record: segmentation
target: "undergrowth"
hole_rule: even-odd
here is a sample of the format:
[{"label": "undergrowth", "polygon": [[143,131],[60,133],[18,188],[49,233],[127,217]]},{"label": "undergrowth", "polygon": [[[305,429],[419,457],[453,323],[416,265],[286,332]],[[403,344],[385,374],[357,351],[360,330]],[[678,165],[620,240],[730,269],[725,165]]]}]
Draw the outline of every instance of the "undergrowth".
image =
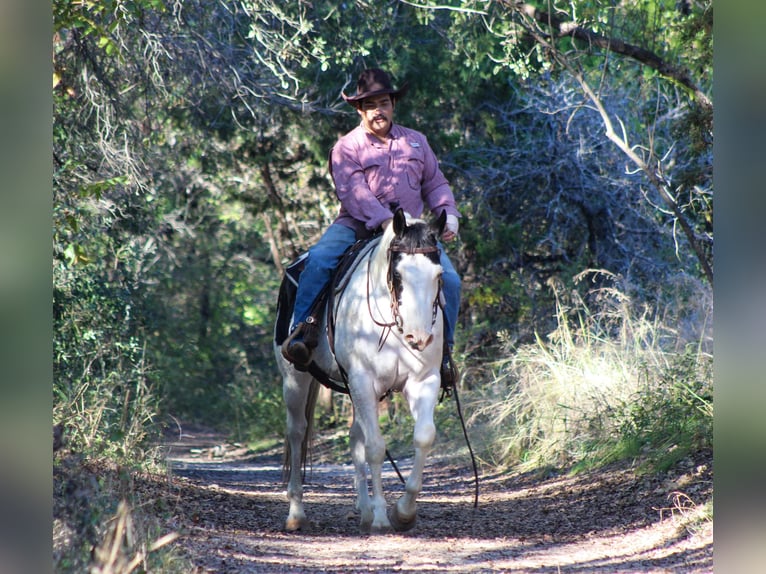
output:
[{"label": "undergrowth", "polygon": [[[710,343],[708,314],[698,312],[694,317],[704,317],[696,330],[685,324],[667,324],[668,314],[633,306],[629,297],[613,287],[593,294],[590,305],[573,293],[565,303],[557,292],[557,328],[545,337],[538,335],[535,343],[513,348],[501,340],[501,359],[493,363],[490,378],[471,393],[472,435],[482,437],[479,451],[483,461],[491,466],[527,469],[551,468],[581,470],[623,460],[636,461],[648,471],[662,471],[695,450],[712,447],[712,355],[706,351]],[[688,340],[688,333],[696,333],[696,340]],[[676,309],[672,316],[677,320],[681,313]],[[702,296],[692,302],[705,301]]]},{"label": "undergrowth", "polygon": [[153,445],[160,434],[157,422],[158,403],[144,344],[129,327],[131,303],[124,293],[107,282],[94,279],[62,267],[56,267],[57,277],[54,305],[55,336],[54,341],[53,426],[53,568],[57,573],[126,574],[130,572],[188,572],[187,568],[171,544],[177,534],[163,524],[161,513],[157,512],[155,495],[136,488],[138,477],[152,475],[161,482],[164,472],[156,463],[160,459]]},{"label": "undergrowth", "polygon": [[53,570],[58,573],[123,574],[142,572],[184,573],[190,571],[190,565],[172,544],[179,537],[179,533],[167,527],[171,517],[165,499],[170,497],[165,486],[167,479],[156,469],[149,471],[135,465],[119,464],[105,458],[93,458],[64,449],[54,457],[53,478]]}]

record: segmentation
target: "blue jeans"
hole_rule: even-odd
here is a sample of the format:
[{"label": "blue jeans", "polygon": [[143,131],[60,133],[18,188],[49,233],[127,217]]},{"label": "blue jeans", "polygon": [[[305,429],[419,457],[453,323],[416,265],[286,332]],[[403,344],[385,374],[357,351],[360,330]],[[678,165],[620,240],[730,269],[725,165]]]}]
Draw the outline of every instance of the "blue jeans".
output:
[{"label": "blue jeans", "polygon": [[[338,224],[332,224],[315,245],[310,248],[305,268],[300,277],[295,301],[293,326],[306,320],[314,302],[327,283],[346,249],[356,242],[355,232],[348,227]],[[461,280],[441,245],[441,264],[443,268],[443,291],[445,299],[445,341],[451,349],[454,344],[454,331],[460,304]]]}]

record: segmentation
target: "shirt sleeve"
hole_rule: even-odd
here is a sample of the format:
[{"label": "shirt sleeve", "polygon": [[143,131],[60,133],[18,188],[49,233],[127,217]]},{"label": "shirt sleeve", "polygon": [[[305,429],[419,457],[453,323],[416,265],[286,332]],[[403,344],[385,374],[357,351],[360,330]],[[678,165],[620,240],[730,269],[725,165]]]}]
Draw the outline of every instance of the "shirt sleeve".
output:
[{"label": "shirt sleeve", "polygon": [[391,211],[382,205],[370,188],[365,177],[365,167],[359,158],[363,156],[355,150],[355,143],[352,138],[345,139],[341,138],[332,149],[331,156],[332,175],[335,185],[337,195],[343,209],[356,220],[363,222],[367,230],[373,230],[392,217]]},{"label": "shirt sleeve", "polygon": [[422,144],[424,147],[424,160],[423,179],[421,183],[421,195],[424,202],[433,214],[437,215],[444,211],[448,214],[450,214],[460,217],[460,213],[457,209],[454,195],[446,178],[439,167],[438,161],[435,154],[429,144],[426,137],[422,135]]}]

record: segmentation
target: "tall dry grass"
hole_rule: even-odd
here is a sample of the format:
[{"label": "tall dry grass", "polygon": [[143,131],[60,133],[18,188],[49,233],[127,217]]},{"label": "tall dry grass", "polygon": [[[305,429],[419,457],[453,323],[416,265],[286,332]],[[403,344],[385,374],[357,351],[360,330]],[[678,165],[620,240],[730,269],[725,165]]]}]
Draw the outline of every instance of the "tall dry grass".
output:
[{"label": "tall dry grass", "polygon": [[514,348],[500,336],[502,358],[493,364],[490,380],[471,396],[473,436],[484,437],[478,451],[486,463],[502,467],[517,465],[522,469],[602,464],[617,459],[643,455],[658,466],[667,465],[692,450],[712,443],[712,297],[706,287],[684,277],[671,291],[672,297],[658,300],[660,306],[636,305],[626,291],[612,286],[588,293],[588,303],[575,293],[564,293],[556,286],[557,328],[546,335],[538,335],[534,343]]}]

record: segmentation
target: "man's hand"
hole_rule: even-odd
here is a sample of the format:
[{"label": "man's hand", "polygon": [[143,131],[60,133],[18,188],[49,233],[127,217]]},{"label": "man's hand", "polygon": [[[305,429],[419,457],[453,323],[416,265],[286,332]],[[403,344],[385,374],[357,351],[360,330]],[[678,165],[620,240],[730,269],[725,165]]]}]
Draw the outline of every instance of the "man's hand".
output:
[{"label": "man's hand", "polygon": [[458,233],[459,224],[458,219],[455,215],[451,214],[447,214],[447,216],[445,228],[442,234],[442,241],[450,241],[456,238]]}]

